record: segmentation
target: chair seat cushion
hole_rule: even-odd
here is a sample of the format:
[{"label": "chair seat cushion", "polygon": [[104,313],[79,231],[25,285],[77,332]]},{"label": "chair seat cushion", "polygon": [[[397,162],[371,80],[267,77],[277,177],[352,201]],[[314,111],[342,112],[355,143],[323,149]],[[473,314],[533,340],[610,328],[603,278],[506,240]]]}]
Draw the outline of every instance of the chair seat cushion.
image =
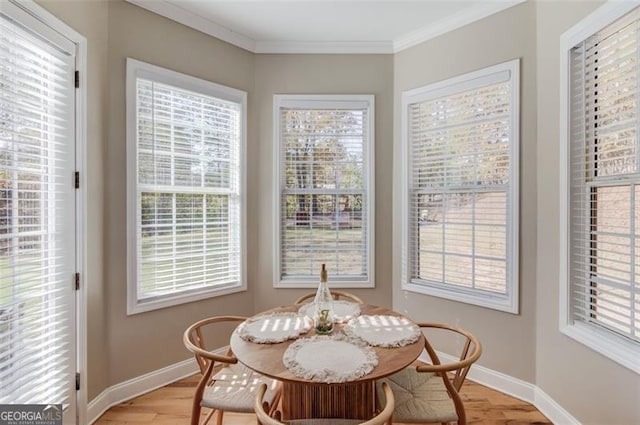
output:
[{"label": "chair seat cushion", "polygon": [[242,413],[253,413],[256,394],[258,389],[263,383],[267,383],[267,390],[263,400],[272,405],[278,390],[278,382],[255,372],[238,363],[230,365],[224,368],[215,375],[213,383],[205,389],[201,403],[201,406],[210,408]]},{"label": "chair seat cushion", "polygon": [[393,392],[395,400],[395,407],[393,415],[394,422],[421,423],[428,422],[453,422],[458,420],[454,404],[449,396],[441,376],[431,373],[418,373],[414,365],[386,378],[377,381],[378,402],[382,405],[385,401],[380,399],[382,392],[382,383],[387,382]]}]

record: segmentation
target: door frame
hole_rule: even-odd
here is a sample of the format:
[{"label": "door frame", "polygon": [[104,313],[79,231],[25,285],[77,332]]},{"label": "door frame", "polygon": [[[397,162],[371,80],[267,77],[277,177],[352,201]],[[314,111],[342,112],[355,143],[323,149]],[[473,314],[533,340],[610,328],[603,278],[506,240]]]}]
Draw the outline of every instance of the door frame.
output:
[{"label": "door frame", "polygon": [[76,45],[75,68],[79,73],[79,87],[75,89],[75,170],[80,173],[80,188],[75,190],[76,210],[76,260],[76,272],[80,274],[80,286],[76,293],[76,350],[76,372],[80,374],[80,388],[76,393],[76,425],[87,424],[87,326],[87,302],[86,291],[91,280],[88,274],[87,261],[87,203],[86,155],[87,123],[86,103],[87,99],[87,42],[86,38],[57,17],[32,0],[8,0],[13,4],[20,8],[59,33]]}]

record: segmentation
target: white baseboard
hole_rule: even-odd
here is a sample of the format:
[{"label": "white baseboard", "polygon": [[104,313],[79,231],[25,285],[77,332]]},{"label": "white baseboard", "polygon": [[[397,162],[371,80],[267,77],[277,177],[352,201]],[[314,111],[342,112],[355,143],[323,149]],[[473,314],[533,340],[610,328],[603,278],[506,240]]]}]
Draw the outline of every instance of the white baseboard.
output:
[{"label": "white baseboard", "polygon": [[[87,417],[90,425],[94,422],[108,409],[118,404],[193,374],[198,370],[194,358],[186,360],[115,385],[106,389],[88,404]],[[532,384],[480,365],[474,365],[467,376],[471,380],[534,405],[541,412],[556,425],[580,425],[579,421],[563,408],[541,389]],[[456,358],[445,353],[437,352],[443,362],[457,361]],[[419,360],[431,363],[424,352],[419,358]],[[228,347],[223,347],[215,351],[218,354],[225,354]]]},{"label": "white baseboard", "polygon": [[557,425],[580,425],[580,422],[561,406],[540,388],[536,387],[535,400],[533,404],[553,423]]},{"label": "white baseboard", "polygon": [[[93,423],[108,409],[118,404],[143,394],[194,374],[198,371],[198,367],[193,357],[186,360],[126,381],[107,388],[89,403],[87,409],[87,419],[89,424]],[[221,355],[226,353],[227,346],[215,351]]]},{"label": "white baseboard", "polygon": [[[535,385],[480,365],[475,364],[470,370],[468,375],[468,379],[519,399],[532,404],[552,422],[556,425],[580,425],[580,422],[541,389]],[[459,360],[455,357],[439,351],[437,354],[443,362],[451,362]],[[424,351],[419,360],[430,363],[428,355]]]}]

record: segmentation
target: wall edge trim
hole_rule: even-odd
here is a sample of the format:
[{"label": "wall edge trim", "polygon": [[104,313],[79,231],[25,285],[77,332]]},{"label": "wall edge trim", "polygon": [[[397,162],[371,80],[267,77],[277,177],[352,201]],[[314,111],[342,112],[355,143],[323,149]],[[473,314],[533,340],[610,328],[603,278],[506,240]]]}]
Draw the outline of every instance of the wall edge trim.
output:
[{"label": "wall edge trim", "polygon": [[536,386],[535,396],[535,400],[533,404],[555,424],[560,425],[580,425],[580,422],[545,392],[540,388]]},{"label": "wall edge trim", "polygon": [[[521,400],[532,404],[552,422],[557,425],[580,425],[580,422],[558,403],[539,387],[533,384],[481,365],[475,364],[469,371],[468,378],[473,381]],[[437,352],[438,356],[445,362],[458,361],[456,357],[441,352]],[[418,360],[428,360],[424,352]]]},{"label": "wall edge trim", "polygon": [[[192,375],[197,372],[197,366],[193,357],[109,387],[103,391],[88,404],[87,413],[88,423],[92,424],[96,421],[110,408],[125,401],[161,387],[175,381]],[[473,381],[521,400],[532,404],[556,425],[580,425],[580,422],[552,398],[540,388],[533,384],[486,367],[476,364],[470,370],[468,378]],[[438,351],[438,356],[445,362],[457,361],[456,357]],[[217,354],[225,354],[228,348],[226,346],[213,351]],[[424,353],[418,359],[428,361]]]},{"label": "wall edge trim", "polygon": [[[87,423],[92,424],[96,421],[110,408],[121,403],[164,386],[168,384],[195,374],[199,370],[193,357],[165,367],[108,387],[88,403],[87,410]],[[213,353],[223,355],[227,352],[228,347],[226,346],[213,351]]]}]

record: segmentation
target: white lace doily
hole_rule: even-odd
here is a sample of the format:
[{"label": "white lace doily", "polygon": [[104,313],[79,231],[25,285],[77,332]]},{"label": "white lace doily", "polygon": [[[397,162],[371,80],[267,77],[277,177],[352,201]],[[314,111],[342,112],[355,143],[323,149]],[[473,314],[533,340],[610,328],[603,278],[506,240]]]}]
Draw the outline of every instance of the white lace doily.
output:
[{"label": "white lace doily", "polygon": [[251,318],[239,325],[235,332],[244,340],[256,343],[277,343],[296,338],[310,330],[312,326],[312,321],[308,318],[292,312],[286,312],[282,313],[273,313]]},{"label": "white lace doily", "polygon": [[[358,303],[342,300],[336,300],[332,302],[334,311],[335,320],[339,323],[343,323],[359,315],[361,311]],[[314,314],[315,304],[313,302],[302,305],[297,312],[301,315],[309,317],[313,317]]]},{"label": "white lace doily", "polygon": [[299,377],[309,380],[326,383],[336,383],[353,381],[371,372],[378,363],[378,359],[374,350],[361,340],[350,339],[341,333],[333,336],[316,336],[299,339],[290,345],[284,354],[283,359],[284,364],[290,372]]},{"label": "white lace doily", "polygon": [[386,347],[399,347],[408,345],[415,342],[419,339],[421,332],[418,326],[409,320],[403,317],[384,315],[364,315],[350,320],[343,329],[344,333],[349,336],[361,339],[373,346]]}]

